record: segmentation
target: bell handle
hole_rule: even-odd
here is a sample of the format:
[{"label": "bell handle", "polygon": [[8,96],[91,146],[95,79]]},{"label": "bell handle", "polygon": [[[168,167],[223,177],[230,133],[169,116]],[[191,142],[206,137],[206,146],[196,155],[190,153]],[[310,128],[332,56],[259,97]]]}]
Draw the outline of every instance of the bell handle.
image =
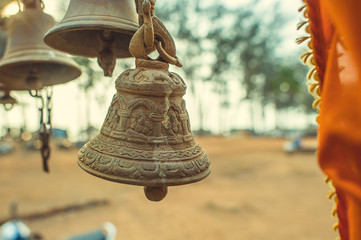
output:
[{"label": "bell handle", "polygon": [[39,97],[39,94],[38,90],[28,90],[28,92],[30,96],[36,98],[34,97]]},{"label": "bell handle", "polygon": [[174,57],[168,54],[164,49],[159,41],[155,40],[155,45],[157,50],[159,54],[162,58],[163,59],[168,63],[172,64],[178,67],[182,67],[182,65],[180,61],[177,56]]},{"label": "bell handle", "polygon": [[154,15],[155,5],[156,0],[136,0],[137,12],[139,17],[139,21],[142,20],[141,26],[133,36],[129,46],[129,50],[132,56],[138,60],[142,59],[150,62],[154,60],[147,55],[155,49],[159,52],[159,57],[155,60],[175,65],[175,66],[182,67],[182,65],[176,55],[175,45],[172,37],[161,21]]}]

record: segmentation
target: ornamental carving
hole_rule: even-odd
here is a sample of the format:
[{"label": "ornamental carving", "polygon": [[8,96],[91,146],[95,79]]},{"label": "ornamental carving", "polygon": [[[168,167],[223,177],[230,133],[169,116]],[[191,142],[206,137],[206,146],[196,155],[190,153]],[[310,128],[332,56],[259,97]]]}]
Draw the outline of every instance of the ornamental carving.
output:
[{"label": "ornamental carving", "polygon": [[[83,146],[78,155],[80,167],[94,175],[109,180],[118,182],[145,186],[145,194],[149,200],[159,201],[167,194],[167,186],[186,184],[198,181],[206,177],[210,172],[210,165],[207,154],[203,150],[195,141],[191,129],[188,115],[183,97],[186,91],[186,84],[179,75],[168,71],[169,63],[180,67],[181,63],[176,55],[174,42],[168,31],[157,17],[153,15],[155,0],[136,0],[141,27],[134,35],[129,46],[129,51],[136,59],[136,68],[124,71],[116,80],[115,85],[117,92],[113,98],[99,135]],[[147,55],[156,49],[160,56],[156,59],[152,59]]]}]

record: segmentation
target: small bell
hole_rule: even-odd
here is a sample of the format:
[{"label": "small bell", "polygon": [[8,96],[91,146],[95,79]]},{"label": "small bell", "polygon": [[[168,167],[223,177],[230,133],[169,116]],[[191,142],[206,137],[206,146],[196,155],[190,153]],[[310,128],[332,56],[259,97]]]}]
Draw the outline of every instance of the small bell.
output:
[{"label": "small bell", "polygon": [[10,95],[10,90],[2,85],[0,83],[0,91],[4,93],[3,94],[0,98],[0,104],[2,104],[4,106],[5,110],[9,110],[13,108],[14,105],[18,103],[18,101]]},{"label": "small bell", "polygon": [[133,0],[71,0],[66,13],[63,19],[45,35],[44,40],[46,44],[58,50],[74,55],[89,57],[97,57],[99,65],[103,68],[105,76],[112,76],[115,65],[116,58],[120,58],[131,57],[128,48],[129,42],[133,34],[138,28],[137,16],[135,9],[135,5]]},{"label": "small bell", "polygon": [[[101,130],[100,134],[83,146],[78,155],[80,167],[91,174],[111,181],[144,186],[144,190],[148,199],[154,201],[161,201],[167,195],[167,186],[181,185],[196,182],[208,176],[210,172],[210,163],[207,155],[195,141],[190,126],[188,114],[182,97],[185,93],[186,87],[185,83],[179,75],[168,71],[169,63],[180,66],[176,53],[173,39],[158,18],[153,17],[154,2],[150,1],[153,6],[146,6],[144,18],[148,18],[131,39],[129,50],[136,59],[136,68],[127,70],[120,75],[116,81],[116,93],[109,108]],[[156,48],[161,56],[156,60],[150,59],[146,54],[148,46]],[[154,35],[148,36],[144,33],[145,28]]]},{"label": "small bell", "polygon": [[[44,14],[39,4],[34,6],[26,6],[25,10],[11,17],[8,24],[8,37],[7,44],[3,58],[0,61],[0,69],[1,81],[6,84],[9,88],[17,90],[19,89],[38,90],[45,86],[49,86],[64,83],[74,79],[80,76],[81,71],[77,64],[69,57],[65,54],[50,48],[43,43],[43,35],[56,23],[50,15]],[[36,3],[39,1],[32,1]]]},{"label": "small bell", "polygon": [[19,102],[9,94],[11,93],[9,92],[5,92],[5,93],[0,99],[0,104],[6,105],[7,104],[13,105]]}]

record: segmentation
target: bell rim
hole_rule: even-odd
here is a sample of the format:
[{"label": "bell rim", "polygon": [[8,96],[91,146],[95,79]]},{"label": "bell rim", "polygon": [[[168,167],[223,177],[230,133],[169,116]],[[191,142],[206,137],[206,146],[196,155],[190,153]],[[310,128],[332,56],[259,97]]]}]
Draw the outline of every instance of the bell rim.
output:
[{"label": "bell rim", "polygon": [[[8,90],[13,91],[28,91],[33,89],[30,89],[24,86],[25,85],[19,85],[21,86],[14,84],[16,85],[10,85],[10,86],[7,84],[6,87],[1,87],[0,85],[0,91]],[[7,83],[10,81],[9,79],[5,80],[2,78],[0,80],[1,84],[2,83],[6,82]],[[0,71],[0,75],[2,74]],[[40,90],[39,88],[38,90]]]},{"label": "bell rim", "polygon": [[[109,181],[133,185],[154,187],[161,186],[175,186],[188,184],[200,181],[208,176],[211,172],[210,167],[210,162],[207,154],[203,151],[201,155],[194,158],[190,160],[169,162],[170,163],[177,163],[179,167],[180,164],[185,162],[194,164],[197,167],[199,162],[203,159],[207,167],[203,170],[199,170],[198,174],[189,174],[184,176],[176,177],[167,177],[167,176],[160,178],[159,176],[152,179],[148,178],[141,178],[137,177],[132,179],[129,175],[119,175],[105,173],[96,169],[90,166],[98,160],[94,160],[90,165],[83,162],[87,160],[81,160],[89,153],[100,155],[98,151],[89,146],[89,141],[81,148],[78,154],[78,166],[88,173],[92,175]],[[127,162],[133,164],[137,163],[139,164],[146,162],[154,163],[154,167],[156,161],[145,161],[126,159],[121,158]],[[109,155],[105,154],[109,158],[114,159],[112,160],[118,164],[122,160],[118,159],[118,163],[116,157]]]},{"label": "bell rim", "polygon": [[[78,21],[68,20],[62,20],[52,28],[46,32],[43,39],[45,43],[49,46],[53,48],[73,55],[94,58],[92,57],[97,57],[97,54],[93,53],[90,50],[88,53],[84,52],[80,53],[71,49],[67,47],[67,44],[61,44],[62,40],[62,36],[69,33],[79,31],[91,31],[89,30],[98,31],[108,30],[119,34],[123,34],[129,37],[129,41],[134,33],[138,30],[139,26],[129,20],[125,19],[128,23],[120,23],[111,21],[104,23],[104,19],[95,20],[98,17],[94,17],[95,19],[91,18],[92,22],[90,24],[89,20]],[[130,52],[129,54],[116,56],[119,58],[131,57]],[[76,22],[77,26],[72,25],[72,22]],[[81,18],[81,16],[77,17],[72,17],[71,19],[77,18]]]},{"label": "bell rim", "polygon": [[[25,82],[26,81],[21,81],[21,83],[12,83],[14,82],[14,78],[12,79],[7,79],[5,80],[1,79],[2,82],[7,84],[7,88],[5,89],[8,89],[12,91],[25,91],[36,90],[40,90],[44,88],[45,87],[50,86],[52,85],[47,85],[45,84],[43,85],[39,88],[32,88],[27,86]],[[0,70],[0,75],[4,74],[1,71]],[[64,83],[66,83],[65,81]]]},{"label": "bell rim", "polygon": [[0,91],[28,91],[29,89],[24,86],[20,85],[11,85],[9,86],[8,82],[13,80],[14,79],[8,76],[4,76],[5,74],[0,71],[0,76],[1,74],[0,81]]},{"label": "bell rim", "polygon": [[33,64],[49,63],[54,64],[59,64],[64,65],[72,69],[77,77],[76,77],[69,80],[74,80],[80,76],[82,72],[80,68],[76,64],[74,65],[71,63],[67,63],[66,61],[48,60],[44,60],[39,57],[39,59],[34,58],[28,60],[24,60],[24,58],[17,57],[10,60],[12,61],[7,61],[3,63],[0,60],[0,72],[5,72],[7,75],[7,77],[15,77],[10,75],[12,74],[7,73],[6,69],[9,68],[20,65]]},{"label": "bell rim", "polygon": [[[107,30],[118,33],[126,34],[131,36],[136,32],[139,27],[132,26],[135,28],[130,28],[126,30],[121,29],[120,31],[119,25],[124,26],[128,26],[123,24],[111,25],[103,24],[101,25],[93,23],[92,24],[88,23],[79,23],[78,26],[74,26],[65,24],[64,25],[60,24],[56,25],[47,32],[44,36],[44,42],[50,46],[51,42],[50,41],[58,35],[62,33],[76,31],[81,31],[92,30],[96,31]],[[133,25],[128,25],[131,26]]]},{"label": "bell rim", "polygon": [[207,170],[200,173],[196,175],[189,177],[178,178],[168,179],[158,179],[152,180],[146,179],[146,185],[145,183],[141,181],[144,179],[133,179],[122,177],[110,175],[107,175],[90,167],[79,160],[78,161],[78,166],[86,172],[92,175],[100,178],[106,180],[114,182],[133,185],[142,186],[154,187],[165,186],[177,186],[189,184],[201,181],[211,174],[211,170],[208,166]]},{"label": "bell rim", "polygon": [[[20,65],[31,64],[45,63],[58,64],[64,65],[72,69],[77,77],[71,79],[69,80],[73,80],[77,78],[81,75],[82,72],[80,67],[75,64],[69,63],[65,61],[49,60],[44,60],[39,57],[39,59],[34,59],[24,60],[24,58],[16,57],[18,58],[13,58],[14,60],[9,61],[2,63],[0,60],[0,72],[6,72],[5,69],[16,66]],[[7,73],[7,77],[14,77]]]},{"label": "bell rim", "polygon": [[[63,19],[48,31],[45,36],[52,32],[67,29],[73,29],[87,27],[92,27],[92,29],[108,30],[113,29],[117,32],[121,32],[124,30],[118,26],[129,27],[125,30],[136,32],[139,27],[139,25],[131,20],[117,16],[117,17],[101,15],[88,15],[84,16],[80,15],[81,16],[72,16],[68,18]],[[77,26],[71,25],[71,24],[76,22]],[[125,22],[119,22],[119,19],[123,20]]]},{"label": "bell rim", "polygon": [[38,55],[38,59],[34,58],[31,59],[27,59],[23,57],[15,57],[10,59],[10,61],[0,61],[0,75],[4,75],[6,76],[2,81],[6,86],[8,88],[15,90],[32,90],[32,88],[26,86],[26,84],[20,84],[14,83],[14,79],[21,79],[25,77],[10,73],[13,71],[9,70],[20,65],[41,64],[43,63],[50,64],[61,64],[62,66],[67,68],[67,72],[72,72],[71,76],[66,79],[64,78],[60,80],[52,81],[48,81],[48,79],[43,79],[42,83],[43,87],[47,86],[51,86],[65,83],[69,82],[78,78],[81,76],[82,72],[79,66],[75,62],[71,62],[55,60],[45,60]]}]

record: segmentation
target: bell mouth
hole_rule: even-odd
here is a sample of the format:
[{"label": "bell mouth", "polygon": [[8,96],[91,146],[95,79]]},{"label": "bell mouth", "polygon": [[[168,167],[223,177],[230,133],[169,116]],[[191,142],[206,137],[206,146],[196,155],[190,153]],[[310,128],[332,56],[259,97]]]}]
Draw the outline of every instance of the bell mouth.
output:
[{"label": "bell mouth", "polygon": [[35,90],[39,90],[43,88],[43,85],[36,76],[30,75],[26,78],[25,83],[29,90],[30,89]]},{"label": "bell mouth", "polygon": [[[152,151],[143,151],[124,147],[120,150],[125,154],[113,153],[111,149],[120,149],[115,146],[110,147],[100,142],[99,135],[93,139],[82,147],[78,154],[78,165],[87,172],[93,175],[107,180],[134,185],[153,187],[182,185],[197,182],[207,177],[210,173],[210,164],[207,155],[199,145],[194,142],[194,146],[181,150],[174,150],[173,153],[169,151],[159,151],[159,157],[151,159],[146,157]],[[177,155],[179,158],[172,158]]]},{"label": "bell mouth", "polygon": [[[64,83],[74,79],[81,75],[81,70],[75,62],[69,56],[65,54],[50,48],[43,43],[43,36],[55,23],[54,19],[49,15],[44,13],[40,10],[34,9],[28,9],[11,17],[8,24],[8,40],[4,55],[0,61],[0,75],[5,76],[4,83],[12,89],[17,90],[24,90],[41,89],[42,87]],[[33,68],[37,69],[36,76],[39,80],[27,80]]]},{"label": "bell mouth", "polygon": [[104,31],[110,31],[114,40],[112,44],[112,50],[117,58],[127,58],[131,57],[128,47],[131,39],[138,27],[137,25],[131,22],[124,24],[116,24],[110,26],[87,22],[78,22],[76,27],[73,22],[64,22],[57,25],[52,29],[47,32],[44,38],[44,42],[49,46],[53,48],[72,55],[87,57],[92,58],[98,57],[98,53],[102,51],[104,44],[100,37],[103,35]]},{"label": "bell mouth", "polygon": [[13,105],[18,103],[18,101],[14,98],[9,95],[4,95],[4,96],[0,98],[0,104],[7,105]]},{"label": "bell mouth", "polygon": [[[80,69],[73,60],[60,57],[56,60],[52,59],[46,60],[40,59],[42,54],[39,54],[39,58],[36,54],[31,57],[22,59],[18,57],[6,60],[0,63],[0,74],[6,77],[3,82],[10,88],[16,90],[39,90],[46,86],[50,86],[65,83],[77,78],[82,74]],[[34,75],[31,71],[34,67],[38,70]]]}]

